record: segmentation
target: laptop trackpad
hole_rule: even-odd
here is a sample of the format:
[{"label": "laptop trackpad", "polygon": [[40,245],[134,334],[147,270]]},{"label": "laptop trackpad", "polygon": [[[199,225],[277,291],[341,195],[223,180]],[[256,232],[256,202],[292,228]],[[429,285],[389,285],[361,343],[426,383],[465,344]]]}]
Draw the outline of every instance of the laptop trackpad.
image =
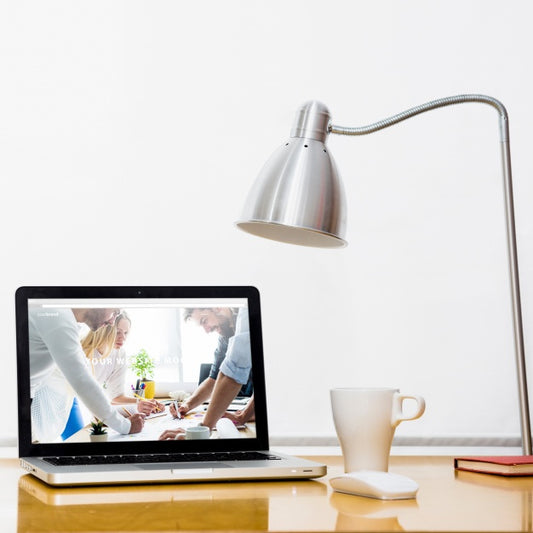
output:
[{"label": "laptop trackpad", "polygon": [[211,473],[216,468],[228,467],[222,463],[214,462],[206,462],[204,463],[182,464],[163,465],[161,464],[138,464],[137,467],[144,470],[160,470],[164,469],[168,471],[169,467],[172,474],[187,474],[194,475],[192,474]]}]

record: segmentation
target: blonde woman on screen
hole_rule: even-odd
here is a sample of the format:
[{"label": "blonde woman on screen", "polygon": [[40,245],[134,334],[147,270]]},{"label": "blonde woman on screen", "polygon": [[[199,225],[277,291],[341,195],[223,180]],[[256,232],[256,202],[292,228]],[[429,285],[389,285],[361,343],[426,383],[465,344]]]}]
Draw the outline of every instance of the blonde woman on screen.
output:
[{"label": "blonde woman on screen", "polygon": [[123,310],[116,318],[114,324],[105,326],[95,331],[90,331],[82,340],[82,346],[90,365],[94,377],[101,385],[112,404],[137,404],[137,411],[147,415],[165,408],[162,404],[154,400],[139,400],[126,394],[127,355],[123,346],[129,334],[131,327],[131,320]]}]

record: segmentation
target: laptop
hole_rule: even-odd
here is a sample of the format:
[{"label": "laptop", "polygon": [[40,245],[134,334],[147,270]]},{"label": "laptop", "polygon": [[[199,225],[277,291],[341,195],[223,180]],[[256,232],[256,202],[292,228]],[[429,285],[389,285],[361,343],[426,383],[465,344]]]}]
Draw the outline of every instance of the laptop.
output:
[{"label": "laptop", "polygon": [[[259,291],[254,287],[244,286],[223,287],[121,287],[20,287],[16,293],[19,456],[22,468],[48,484],[57,486],[283,479],[309,479],[326,475],[326,465],[270,451],[269,444]],[[169,411],[175,397],[184,398],[195,392],[200,365],[206,361],[204,338],[214,336],[187,319],[187,310],[198,309],[219,312],[230,307],[238,317],[228,345],[239,343],[241,367],[245,368],[242,355],[247,353],[253,384],[255,419],[238,427],[227,428],[228,418],[220,419],[208,438],[189,440],[187,428],[200,425],[206,413],[205,406],[199,406],[176,420]],[[95,317],[111,312],[106,324],[112,324],[114,315],[125,311],[131,322],[131,332],[112,364],[120,366],[123,374],[123,394],[128,397],[137,383],[130,367],[131,357],[140,347],[152,356],[157,401],[164,406],[163,412],[146,417],[142,431],[130,434],[123,428],[128,414],[136,409],[136,403],[111,403],[110,396],[105,396],[105,412],[109,414],[106,441],[92,442],[90,434],[90,422],[94,414],[84,403],[95,405],[95,399],[109,393],[94,371],[95,361],[82,350],[80,341],[92,330],[103,331]],[[69,434],[65,429],[71,421],[74,398],[85,414],[79,428]],[[176,389],[167,397],[157,398],[157,379],[172,382]],[[158,440],[167,429],[182,433],[175,440]],[[95,363],[106,365],[107,361],[103,358]]]}]

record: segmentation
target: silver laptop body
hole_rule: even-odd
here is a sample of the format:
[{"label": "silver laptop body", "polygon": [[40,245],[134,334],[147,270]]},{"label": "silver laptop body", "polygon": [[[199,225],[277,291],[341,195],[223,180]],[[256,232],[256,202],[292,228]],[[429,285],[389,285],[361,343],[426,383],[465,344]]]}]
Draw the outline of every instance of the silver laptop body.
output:
[{"label": "silver laptop body", "polygon": [[[18,401],[19,405],[19,454],[21,467],[48,484],[60,486],[106,484],[164,483],[211,481],[277,479],[307,479],[323,476],[326,472],[325,465],[269,451],[259,292],[253,287],[20,287],[16,294]],[[40,350],[46,349],[47,336],[39,337],[40,330],[33,317],[55,320],[57,315],[68,315],[74,309],[124,309],[132,317],[132,331],[145,332],[142,341],[155,342],[156,337],[166,352],[156,359],[156,396],[166,407],[164,412],[147,419],[141,433],[127,436],[108,427],[109,439],[105,442],[90,442],[87,416],[92,414],[85,408],[85,424],[70,435],[67,431],[70,421],[64,424],[66,405],[75,396],[83,409],[83,403],[59,367],[65,370],[64,353],[43,371]],[[255,421],[227,433],[213,431],[211,438],[203,440],[158,440],[158,435],[165,429],[199,424],[207,405],[200,406],[183,420],[176,420],[170,415],[168,407],[175,391],[157,391],[162,375],[171,378],[166,386],[178,390],[192,387],[187,380],[187,372],[197,378],[200,365],[195,358],[203,363],[214,355],[201,347],[196,350],[194,335],[185,332],[184,310],[188,308],[225,308],[237,309],[248,317],[252,383],[255,406]],[[43,382],[48,384],[50,372],[54,375],[52,400],[43,409]],[[53,352],[60,351],[62,330],[59,326],[54,332]],[[131,374],[126,374],[125,393],[138,386]],[[88,364],[86,379],[97,381],[90,368]],[[63,432],[53,431],[56,422],[65,427]],[[238,398],[239,405],[245,404],[248,398]],[[163,365],[158,377],[157,365]],[[54,422],[46,426],[42,420]],[[204,350],[200,355],[189,355]],[[150,330],[152,323],[157,331]]]}]

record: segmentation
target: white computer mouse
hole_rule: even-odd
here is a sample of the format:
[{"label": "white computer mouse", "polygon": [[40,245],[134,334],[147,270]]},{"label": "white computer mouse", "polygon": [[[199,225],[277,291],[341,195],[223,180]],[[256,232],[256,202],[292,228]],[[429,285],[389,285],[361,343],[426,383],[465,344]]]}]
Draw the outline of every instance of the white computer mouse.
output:
[{"label": "white computer mouse", "polygon": [[333,489],[339,492],[385,500],[408,499],[415,498],[419,487],[415,481],[405,476],[388,472],[366,470],[362,470],[344,474],[330,479],[330,483]]}]

